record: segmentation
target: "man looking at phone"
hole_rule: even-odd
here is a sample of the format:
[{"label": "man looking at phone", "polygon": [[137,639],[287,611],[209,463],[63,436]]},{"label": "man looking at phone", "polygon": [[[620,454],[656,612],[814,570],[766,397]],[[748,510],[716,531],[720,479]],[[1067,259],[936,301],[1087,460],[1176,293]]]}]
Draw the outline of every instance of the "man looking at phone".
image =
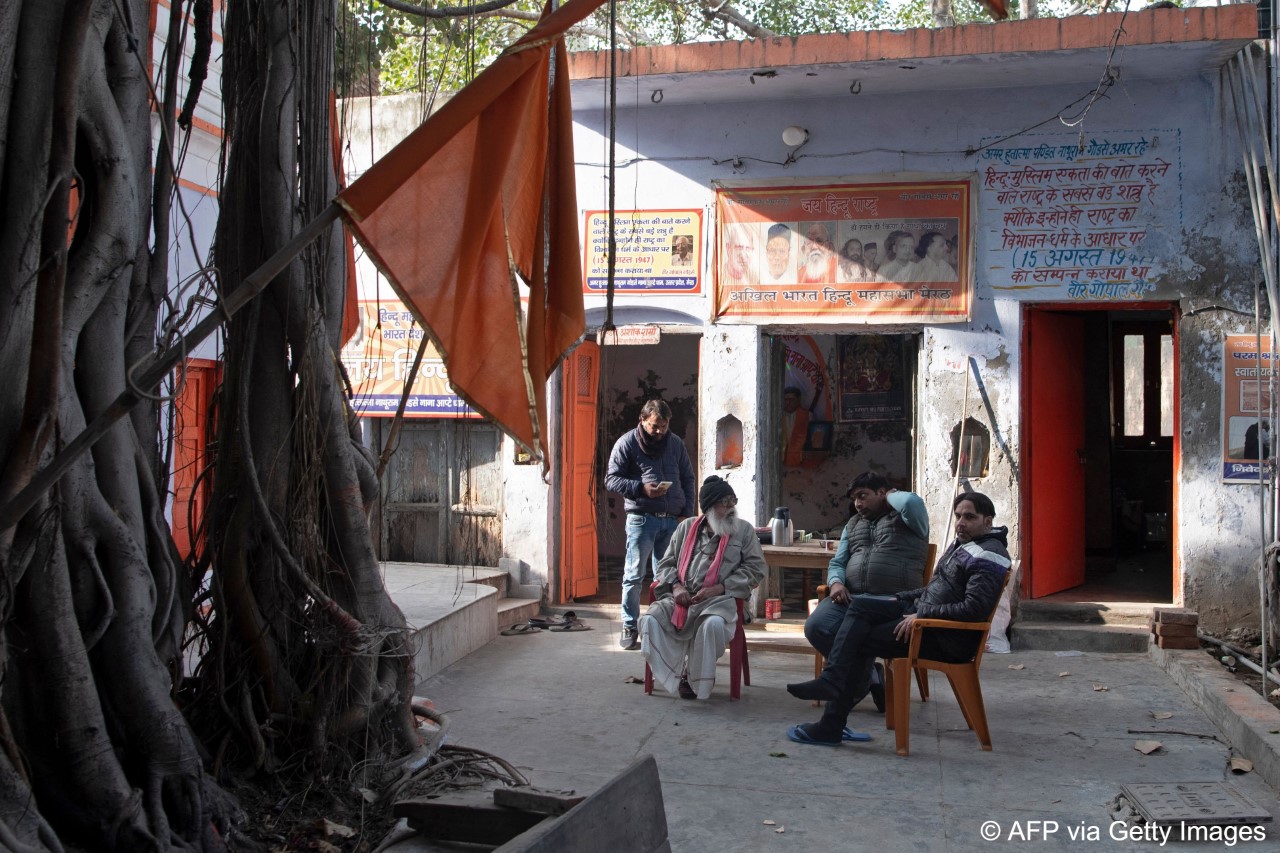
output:
[{"label": "man looking at phone", "polygon": [[693,468],[683,441],[669,432],[670,408],[661,399],[651,399],[642,406],[638,425],[616,441],[610,456],[605,478],[605,488],[624,497],[626,516],[626,552],[622,585],[622,633],[618,644],[624,649],[639,648],[637,625],[642,584],[649,569],[656,573],[657,564],[666,551],[678,522],[695,514],[695,478]]}]

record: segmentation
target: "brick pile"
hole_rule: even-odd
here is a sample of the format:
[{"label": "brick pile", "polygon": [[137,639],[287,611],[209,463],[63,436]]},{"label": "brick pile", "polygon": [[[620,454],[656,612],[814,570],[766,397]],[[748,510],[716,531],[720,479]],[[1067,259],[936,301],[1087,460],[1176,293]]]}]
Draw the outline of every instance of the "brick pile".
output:
[{"label": "brick pile", "polygon": [[1160,607],[1154,609],[1149,624],[1156,644],[1163,649],[1199,649],[1199,641],[1197,637],[1198,612],[1186,608]]}]

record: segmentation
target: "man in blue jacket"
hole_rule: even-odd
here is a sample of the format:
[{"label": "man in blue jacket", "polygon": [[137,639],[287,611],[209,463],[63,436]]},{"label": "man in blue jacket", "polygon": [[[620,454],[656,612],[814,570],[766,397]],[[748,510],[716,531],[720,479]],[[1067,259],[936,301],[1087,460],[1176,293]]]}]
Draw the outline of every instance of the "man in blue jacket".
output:
[{"label": "man in blue jacket", "polygon": [[[820,678],[787,685],[788,692],[801,699],[824,699],[840,705],[847,697],[865,694],[874,657],[903,657],[908,653],[913,624],[917,617],[969,622],[985,622],[994,611],[1011,564],[1007,550],[1007,528],[993,526],[995,508],[989,497],[977,492],[964,492],[953,500],[953,515],[956,538],[942,555],[928,586],[891,595],[855,595]],[[977,632],[936,629],[924,632],[921,654],[932,659],[955,662],[973,659],[980,636]],[[862,739],[845,734],[842,722],[825,715],[819,722],[792,726],[787,736],[795,742],[834,746],[846,739]]]},{"label": "man in blue jacket", "polygon": [[623,629],[619,644],[624,649],[639,648],[637,625],[642,585],[648,569],[656,572],[658,562],[664,554],[679,521],[695,514],[695,476],[684,442],[669,432],[670,408],[661,399],[651,399],[642,408],[638,426],[617,439],[612,450],[605,477],[606,489],[624,496],[626,515],[626,553],[622,586]]}]

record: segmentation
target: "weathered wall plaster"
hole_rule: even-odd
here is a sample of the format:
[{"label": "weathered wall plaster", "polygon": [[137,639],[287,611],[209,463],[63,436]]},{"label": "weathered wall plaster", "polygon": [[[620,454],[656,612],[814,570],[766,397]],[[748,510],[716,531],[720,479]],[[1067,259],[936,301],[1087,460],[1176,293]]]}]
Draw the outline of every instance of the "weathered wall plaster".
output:
[{"label": "weathered wall plaster", "polygon": [[[1123,96],[1095,103],[1081,129],[1049,125],[1033,134],[1001,141],[1011,131],[1037,123],[1080,95],[1065,88],[1005,89],[995,92],[911,94],[906,114],[902,96],[656,107],[637,97],[640,107],[618,110],[620,208],[700,208],[707,211],[702,295],[694,296],[635,295],[623,299],[708,317],[714,244],[714,181],[841,180],[911,174],[972,175],[976,192],[975,295],[970,321],[956,324],[879,327],[853,322],[767,327],[783,334],[920,331],[915,486],[929,504],[933,540],[945,539],[952,489],[950,432],[966,412],[992,432],[989,475],[963,484],[992,496],[1016,559],[1021,549],[1021,341],[1024,303],[1084,307],[1097,302],[1216,300],[1241,310],[1253,304],[1237,291],[1256,277],[1257,254],[1247,202],[1240,190],[1236,149],[1216,75],[1158,81],[1128,80]],[[1244,329],[1247,317],[1227,313],[1217,320],[1199,313],[1182,320],[1182,450],[1178,506],[1185,603],[1204,608],[1206,626],[1220,614],[1249,612],[1256,595],[1249,575],[1257,530],[1248,487],[1223,487],[1217,472],[1220,334]],[[708,470],[706,425],[743,401],[744,358],[721,357],[732,334],[740,347],[752,347],[750,332],[714,326],[705,339],[702,384],[704,470]],[[741,413],[759,493],[756,509],[765,517],[775,494],[796,503],[787,492],[832,491],[824,477],[785,490],[766,460],[774,453],[773,368],[766,358],[758,378],[759,418]],[[581,207],[600,208],[606,184],[592,152],[605,150],[601,114],[576,116]],[[805,157],[784,167],[778,131],[791,123],[809,129]],[[1115,210],[1094,203],[1087,218],[1063,203],[1067,193],[1116,200]],[[1191,344],[1202,330],[1214,336],[1208,347]],[[733,364],[732,378],[719,375],[720,361]],[[963,152],[984,145],[993,147],[973,157]],[[1042,231],[1025,239],[1006,232]]]}]

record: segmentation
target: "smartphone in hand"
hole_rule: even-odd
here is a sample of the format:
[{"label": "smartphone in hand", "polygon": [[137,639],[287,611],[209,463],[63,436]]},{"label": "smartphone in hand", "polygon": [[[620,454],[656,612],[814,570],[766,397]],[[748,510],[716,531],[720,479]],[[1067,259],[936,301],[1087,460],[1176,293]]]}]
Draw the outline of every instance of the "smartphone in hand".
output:
[{"label": "smartphone in hand", "polygon": [[671,486],[673,481],[661,481],[656,484],[662,491],[664,494]]}]

